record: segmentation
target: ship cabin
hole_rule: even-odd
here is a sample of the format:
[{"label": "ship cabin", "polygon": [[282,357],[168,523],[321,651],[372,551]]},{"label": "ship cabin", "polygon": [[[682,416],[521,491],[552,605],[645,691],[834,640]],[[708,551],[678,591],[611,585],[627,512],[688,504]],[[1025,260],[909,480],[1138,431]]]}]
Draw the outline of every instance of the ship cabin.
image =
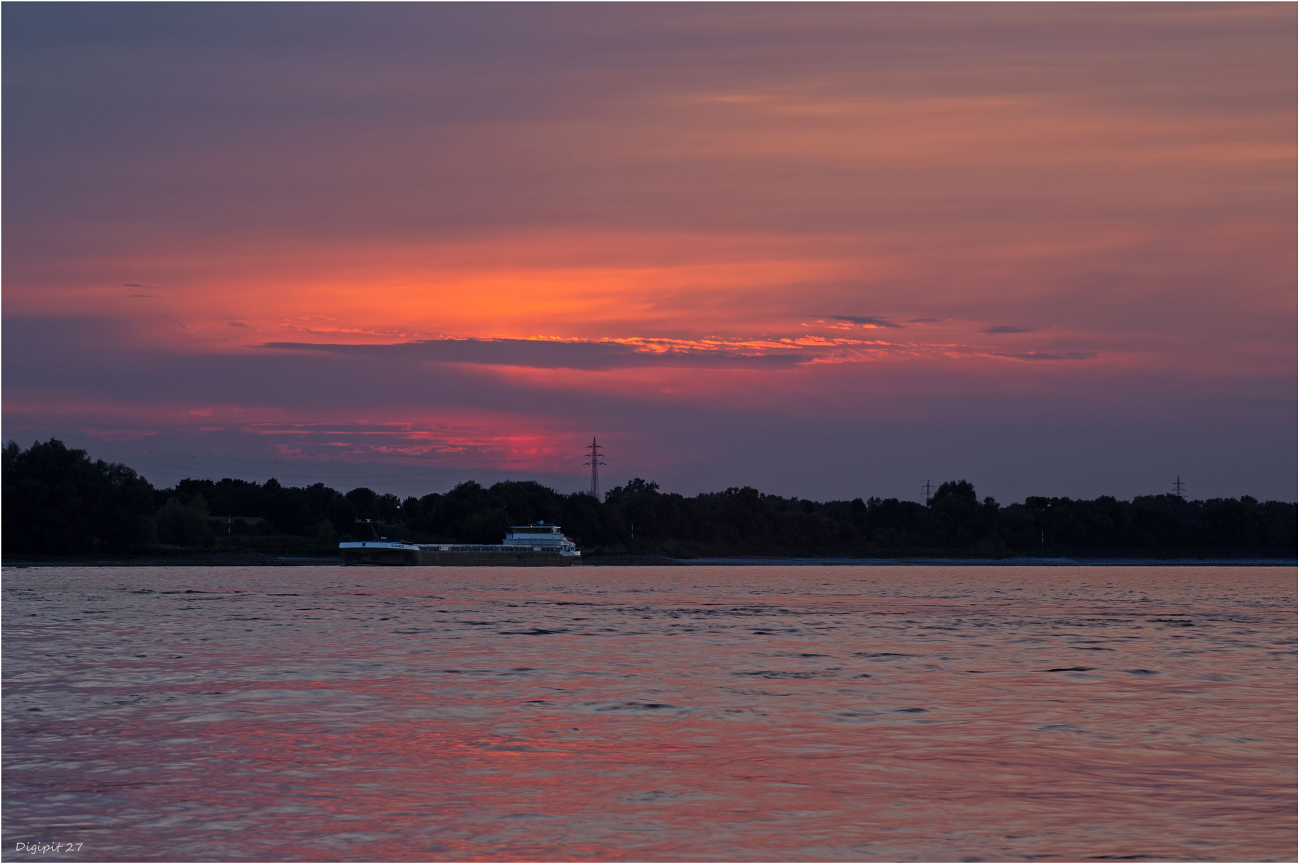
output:
[{"label": "ship cabin", "polygon": [[577,551],[574,541],[562,534],[559,526],[539,522],[523,526],[512,526],[504,541],[504,546],[518,546],[539,547],[538,551],[549,551],[572,552]]}]

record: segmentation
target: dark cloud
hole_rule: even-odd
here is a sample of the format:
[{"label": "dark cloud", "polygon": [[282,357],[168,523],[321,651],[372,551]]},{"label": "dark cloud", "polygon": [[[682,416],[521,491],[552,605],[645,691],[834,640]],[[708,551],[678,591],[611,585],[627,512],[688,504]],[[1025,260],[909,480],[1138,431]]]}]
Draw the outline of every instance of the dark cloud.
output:
[{"label": "dark cloud", "polygon": [[992,334],[1019,333],[1034,332],[1034,328],[1025,327],[1016,325],[999,325],[985,328],[980,332]]},{"label": "dark cloud", "polygon": [[[495,409],[563,416],[574,408],[575,396],[485,379],[486,365],[445,366],[432,376],[417,351],[384,351],[384,346],[357,346],[374,351],[239,350],[212,354],[150,345],[145,332],[108,317],[4,316],[2,343],[7,412],[25,389],[47,398],[56,393],[75,393],[138,407],[155,401],[268,407],[278,411],[306,414],[347,410],[379,411],[432,405],[453,412],[460,409]],[[577,403],[588,398],[578,393]]]},{"label": "dark cloud", "polygon": [[1092,359],[1097,356],[1097,352],[1065,352],[1059,353],[1030,352],[1017,354],[1003,353],[993,355],[1000,357],[1011,359],[1031,361],[1041,360],[1058,361],[1075,361]]},{"label": "dark cloud", "polygon": [[[85,307],[61,291],[137,269],[160,286],[126,283],[136,298],[175,297],[192,331],[158,327],[157,304],[126,304],[142,325],[5,320],[5,416],[27,424],[56,394],[105,414],[85,423],[103,429],[117,413],[172,417],[175,405],[230,405],[282,418],[515,411],[501,428],[568,428],[639,435],[695,489],[744,485],[808,495],[904,494],[931,471],[998,479],[1008,494],[1127,494],[1145,467],[1173,470],[1216,471],[1223,493],[1281,487],[1295,464],[1295,407],[1244,425],[1210,384],[1271,399],[1294,394],[1295,4],[1115,4],[910,6],[906,4],[521,4],[5,4],[5,155],[10,157],[8,307],[63,313]],[[686,275],[698,253],[672,239],[761,238],[762,253],[721,251],[726,262],[808,262],[771,278],[808,281],[716,301],[683,282],[701,301],[637,312],[664,282],[587,321],[540,318],[528,334],[762,332],[802,310],[939,308],[974,330],[980,320],[1070,321],[1080,341],[1002,357],[1051,364],[984,362],[966,379],[932,357],[890,364],[807,364],[797,376],[740,374],[703,392],[630,383],[596,393],[567,379],[619,377],[500,373],[511,365],[546,370],[692,366],[686,380],[713,368],[780,368],[831,348],[649,352],[628,345],[497,340],[387,346],[277,346],[204,354],[201,343],[168,343],[228,325],[231,311],[283,314],[236,293],[258,273],[272,301],[279,273],[308,281],[361,272],[371,284],[410,284],[441,268],[441,252],[370,275],[385,250],[465,243],[486,269],[516,267],[511,238],[544,236],[562,234],[546,273],[608,267]],[[394,332],[511,333],[494,315],[462,323],[408,321],[401,292],[384,297],[396,320],[371,324]],[[751,414],[735,407],[743,380],[777,379]],[[900,328],[883,316],[842,316],[841,322]],[[1098,257],[1099,237],[1134,240]],[[1170,425],[1143,437],[1139,426],[1158,414]],[[310,311],[338,315],[323,291]],[[40,421],[55,432],[64,415],[50,408]],[[616,252],[603,238],[623,238],[637,252]],[[1176,420],[1155,408],[1187,399]],[[983,416],[981,433],[949,420]],[[915,318],[912,339],[941,319]],[[1105,343],[1105,364],[1081,351]]]},{"label": "dark cloud", "polygon": [[661,352],[641,349],[636,346],[617,343],[584,341],[580,342],[510,339],[437,339],[385,344],[326,344],[291,342],[270,342],[259,346],[268,349],[303,352],[323,352],[353,356],[388,357],[419,361],[556,369],[596,370],[639,367],[702,367],[716,369],[739,368],[787,368],[812,360],[811,355],[800,353],[741,354],[732,352],[686,348]]},{"label": "dark cloud", "polygon": [[849,322],[858,324],[869,325],[880,327],[902,329],[903,325],[895,323],[888,319],[883,317],[873,316],[829,316],[834,320]]},{"label": "dark cloud", "polygon": [[232,327],[245,328],[249,326],[246,322],[238,321],[230,321],[228,325]]},{"label": "dark cloud", "polygon": [[[92,455],[132,463],[157,484],[171,483],[183,476],[292,476],[295,485],[346,472],[334,452],[327,430],[368,451],[355,483],[407,495],[444,491],[460,479],[538,479],[565,489],[583,488],[580,448],[595,433],[622,464],[610,466],[610,484],[640,475],[687,494],[748,484],[772,493],[819,498],[914,496],[916,476],[966,477],[1003,502],[1038,494],[1131,495],[1163,490],[1182,465],[1198,464],[1198,489],[1209,497],[1249,493],[1261,498],[1293,499],[1295,459],[1294,378],[1288,371],[1267,379],[1225,376],[1188,388],[1177,371],[1126,375],[1121,364],[1060,363],[1050,370],[1058,384],[1033,400],[1024,400],[1018,378],[1046,370],[1028,363],[945,366],[941,392],[916,386],[927,378],[899,367],[888,378],[848,364],[805,365],[796,387],[774,398],[753,375],[736,375],[730,392],[670,393],[654,387],[537,387],[538,376],[499,375],[492,367],[450,362],[433,368],[419,356],[430,346],[343,346],[321,350],[244,350],[210,353],[149,343],[146,331],[113,318],[6,316],[2,319],[6,433],[24,444],[53,435],[91,449]],[[541,428],[563,445],[553,468],[528,464],[482,468],[472,456],[429,454],[429,463],[461,471],[452,478],[408,475],[380,451],[462,434],[506,437]],[[1243,399],[1276,406],[1277,422],[1239,422]],[[211,416],[178,420],[177,406],[218,410]],[[106,418],[94,407],[107,399],[122,405],[122,413]],[[282,442],[302,447],[301,456],[276,457],[274,447]],[[1006,359],[1087,359],[1066,354],[1033,354]],[[816,413],[828,394],[846,411]],[[130,431],[157,431],[145,445],[128,440]],[[302,459],[307,465],[268,464],[280,458]],[[104,439],[104,429],[122,429],[120,438]],[[400,475],[380,482],[361,475]],[[170,461],[151,450],[176,451]],[[158,464],[186,472],[164,474]]]}]

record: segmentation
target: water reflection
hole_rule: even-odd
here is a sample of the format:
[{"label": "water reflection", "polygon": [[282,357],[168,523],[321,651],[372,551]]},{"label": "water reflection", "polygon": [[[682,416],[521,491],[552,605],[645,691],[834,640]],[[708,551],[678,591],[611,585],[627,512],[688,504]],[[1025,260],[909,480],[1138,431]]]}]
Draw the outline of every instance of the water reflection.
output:
[{"label": "water reflection", "polygon": [[4,856],[13,860],[15,842],[83,842],[80,859],[898,860],[1150,858],[1252,860],[1296,857],[1295,570],[1286,568],[700,568],[559,570],[270,568],[10,569],[4,570]]}]

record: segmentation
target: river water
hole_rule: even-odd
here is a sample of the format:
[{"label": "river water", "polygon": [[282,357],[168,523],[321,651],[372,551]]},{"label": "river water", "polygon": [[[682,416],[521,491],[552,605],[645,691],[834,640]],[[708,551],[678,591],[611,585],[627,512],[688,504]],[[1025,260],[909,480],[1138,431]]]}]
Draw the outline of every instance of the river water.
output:
[{"label": "river water", "polygon": [[[3,572],[3,860],[924,860],[1296,860],[1296,568],[1136,567],[767,567],[634,568],[5,568]],[[71,843],[74,851],[26,852],[37,843]]]}]

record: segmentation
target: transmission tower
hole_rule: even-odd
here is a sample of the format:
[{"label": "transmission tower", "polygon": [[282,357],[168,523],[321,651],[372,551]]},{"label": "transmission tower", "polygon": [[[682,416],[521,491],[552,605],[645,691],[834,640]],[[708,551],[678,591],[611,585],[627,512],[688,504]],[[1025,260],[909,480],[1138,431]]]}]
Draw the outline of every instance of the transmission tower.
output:
[{"label": "transmission tower", "polygon": [[592,444],[590,446],[590,453],[588,461],[582,464],[591,466],[591,477],[590,494],[599,501],[600,499],[600,490],[598,468],[601,465],[607,464],[599,460],[599,450],[604,448],[597,444],[596,438],[593,436]]},{"label": "transmission tower", "polygon": [[1174,493],[1177,497],[1182,498],[1184,497],[1184,489],[1185,485],[1179,475],[1176,479],[1174,486]]},{"label": "transmission tower", "polygon": [[928,505],[933,492],[933,488],[930,480],[928,478],[923,487],[924,504]]}]

